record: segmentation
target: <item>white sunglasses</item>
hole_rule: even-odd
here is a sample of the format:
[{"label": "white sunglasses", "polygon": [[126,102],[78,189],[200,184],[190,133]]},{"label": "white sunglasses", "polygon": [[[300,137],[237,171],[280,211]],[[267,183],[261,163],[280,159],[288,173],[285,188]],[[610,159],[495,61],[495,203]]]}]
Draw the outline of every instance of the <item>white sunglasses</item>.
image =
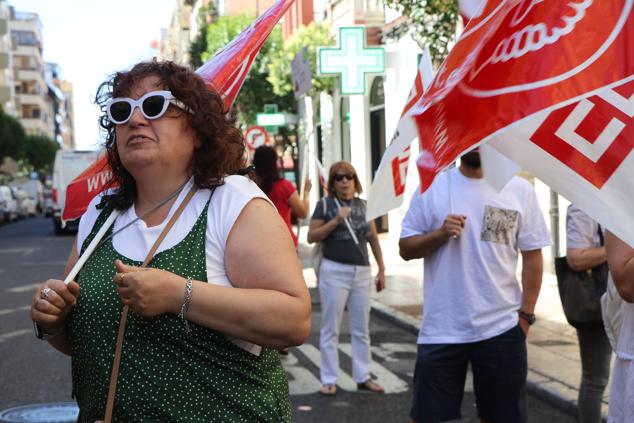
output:
[{"label": "white sunglasses", "polygon": [[157,119],[164,115],[171,103],[183,110],[186,110],[186,106],[175,98],[170,91],[164,90],[152,91],[145,94],[137,100],[126,97],[111,98],[106,104],[106,110],[109,120],[115,124],[125,124],[130,120],[136,107],[138,107],[143,115],[146,119]]}]

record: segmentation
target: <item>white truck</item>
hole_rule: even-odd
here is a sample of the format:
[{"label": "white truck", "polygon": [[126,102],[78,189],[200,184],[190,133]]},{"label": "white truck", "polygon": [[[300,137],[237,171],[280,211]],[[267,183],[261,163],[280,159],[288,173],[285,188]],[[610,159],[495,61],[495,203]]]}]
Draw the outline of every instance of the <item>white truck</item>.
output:
[{"label": "white truck", "polygon": [[97,160],[100,152],[94,151],[62,150],[58,150],[56,154],[54,165],[52,182],[53,220],[55,232],[58,235],[71,230],[76,230],[80,219],[65,222],[63,227],[61,218],[65,203],[66,195],[66,189],[70,182]]}]

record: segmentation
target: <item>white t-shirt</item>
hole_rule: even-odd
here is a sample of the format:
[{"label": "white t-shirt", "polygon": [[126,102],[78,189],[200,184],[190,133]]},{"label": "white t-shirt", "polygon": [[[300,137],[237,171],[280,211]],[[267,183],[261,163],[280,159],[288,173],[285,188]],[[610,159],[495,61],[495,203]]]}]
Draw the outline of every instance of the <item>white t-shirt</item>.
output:
[{"label": "white t-shirt", "polygon": [[570,204],[567,210],[566,219],[566,230],[567,248],[580,249],[594,248],[599,247],[601,243],[598,231],[599,226],[597,222],[573,204]]},{"label": "white t-shirt", "polygon": [[[208,209],[205,239],[207,279],[209,283],[229,287],[233,286],[227,275],[225,264],[225,249],[228,236],[235,222],[245,206],[254,198],[263,198],[270,202],[267,197],[254,182],[245,177],[234,175],[224,178],[225,183],[216,188]],[[143,261],[152,246],[190,189],[194,180],[190,180],[178,196],[164,221],[157,226],[149,227],[141,219],[114,236],[112,240],[114,249],[120,254],[135,261]],[[203,189],[196,192],[155,253],[171,248],[183,240],[192,229],[210,197],[211,190]],[[101,195],[92,200],[80,221],[77,238],[77,251],[80,252],[82,244],[90,233],[101,211],[95,208],[101,200]],[[113,233],[138,217],[133,206],[120,214],[114,223]],[[255,354],[259,354],[260,347],[243,341],[231,339],[238,345]]]},{"label": "white t-shirt", "polygon": [[417,343],[462,343],[475,342],[497,336],[518,324],[518,311],[521,305],[521,290],[516,275],[518,252],[534,250],[550,245],[550,237],[534,191],[528,182],[515,176],[499,194],[482,179],[467,178],[456,167],[438,176],[430,188],[423,194],[415,194],[402,224],[401,238],[427,234],[441,227],[447,215],[451,213],[450,185],[452,189],[454,213],[468,216],[461,237],[449,241],[424,260],[423,317]]}]

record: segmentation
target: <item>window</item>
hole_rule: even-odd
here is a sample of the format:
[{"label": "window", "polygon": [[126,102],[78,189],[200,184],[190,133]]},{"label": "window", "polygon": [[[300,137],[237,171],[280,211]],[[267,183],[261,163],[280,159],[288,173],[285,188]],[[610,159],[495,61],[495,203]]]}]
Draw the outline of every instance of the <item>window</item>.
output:
[{"label": "window", "polygon": [[18,45],[35,46],[37,45],[37,40],[34,32],[30,31],[13,30],[11,33],[12,36],[16,41]]}]

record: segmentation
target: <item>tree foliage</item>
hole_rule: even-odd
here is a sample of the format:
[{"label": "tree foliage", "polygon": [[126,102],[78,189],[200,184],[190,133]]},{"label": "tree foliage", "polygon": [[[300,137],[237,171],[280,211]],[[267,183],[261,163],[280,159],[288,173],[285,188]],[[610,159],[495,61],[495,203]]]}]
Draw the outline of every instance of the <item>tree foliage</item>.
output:
[{"label": "tree foliage", "polygon": [[328,92],[332,92],[334,80],[332,77],[317,77],[317,48],[321,46],[329,46],[334,45],[335,41],[331,34],[327,26],[312,22],[310,25],[302,27],[297,31],[284,43],[283,48],[273,52],[271,61],[268,66],[269,74],[269,81],[272,85],[275,93],[279,95],[286,95],[293,93],[293,89],[291,69],[291,64],[297,53],[304,49],[304,59],[309,59],[310,61],[312,80],[312,87],[310,95],[315,95],[322,91]]},{"label": "tree foliage", "polygon": [[[238,114],[239,121],[244,125],[249,125],[255,123],[257,113],[263,112],[265,104],[277,104],[280,112],[285,111],[290,112],[294,110],[294,99],[291,92],[284,95],[278,95],[274,93],[273,87],[268,80],[269,76],[268,66],[274,52],[283,48],[283,42],[280,28],[276,27],[272,32],[256,57],[240,91],[235,104]],[[244,15],[224,16],[206,26],[206,49],[201,55],[201,62],[204,63],[239,34],[244,29],[253,22],[253,17]]]},{"label": "tree foliage", "polygon": [[23,158],[25,153],[26,135],[22,126],[18,120],[11,116],[7,115],[0,108],[0,164],[5,157],[10,157],[16,160]]},{"label": "tree foliage", "polygon": [[207,51],[207,27],[218,18],[217,10],[214,2],[208,2],[207,4],[200,7],[197,19],[199,31],[194,40],[189,47],[190,65],[193,70],[203,65],[202,55]]},{"label": "tree foliage", "polygon": [[37,171],[40,175],[44,175],[52,173],[52,169],[56,153],[56,152],[60,147],[58,143],[57,143],[47,136],[41,135],[28,135],[26,138],[24,160],[32,166],[33,170]]},{"label": "tree foliage", "polygon": [[59,149],[59,145],[47,136],[39,135],[27,135],[24,130],[20,122],[14,117],[4,114],[0,108],[0,164],[5,157],[10,157],[23,165],[26,169],[38,171],[42,176],[51,173],[56,151]]},{"label": "tree foliage", "polygon": [[440,64],[448,54],[450,48],[450,44],[454,39],[456,28],[456,24],[458,17],[458,4],[457,0],[386,0],[386,4],[400,11],[409,18],[414,26],[414,33],[412,34],[422,47],[425,46],[429,47],[430,53],[435,64]]}]

